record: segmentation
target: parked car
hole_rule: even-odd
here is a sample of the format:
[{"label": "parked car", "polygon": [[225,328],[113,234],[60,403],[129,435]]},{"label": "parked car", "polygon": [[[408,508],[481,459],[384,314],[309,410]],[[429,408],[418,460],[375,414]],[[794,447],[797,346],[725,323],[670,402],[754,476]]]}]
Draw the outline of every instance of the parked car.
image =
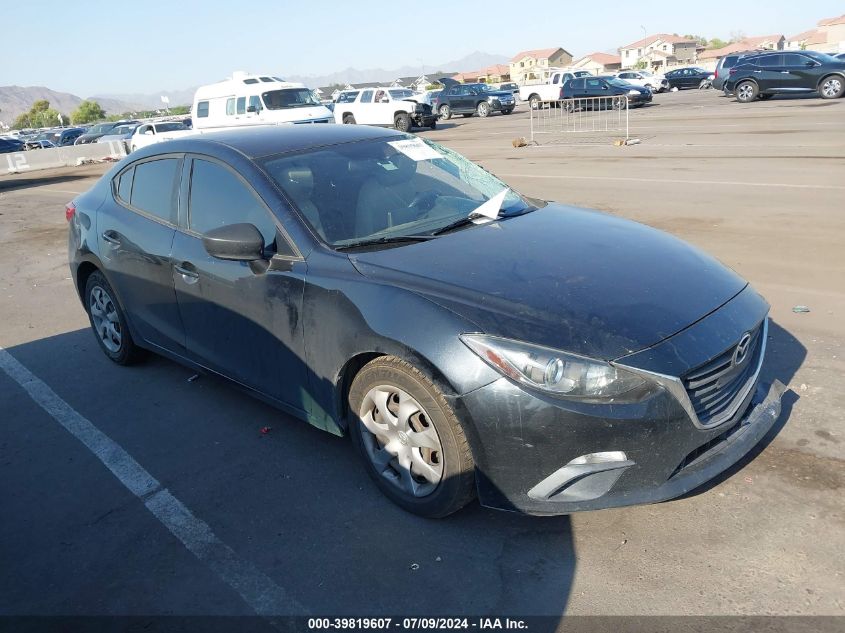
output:
[{"label": "parked car", "polygon": [[745,280],[701,251],[661,231],[611,215],[526,198],[458,153],[415,136],[367,126],[306,125],[238,130],[184,138],[144,148],[111,168],[92,189],[67,204],[70,273],[101,351],[116,364],[131,364],[150,349],[190,368],[219,375],[294,416],[338,435],[349,433],[369,475],[385,495],[410,512],[431,517],[448,516],[478,495],[483,505],[544,515],[662,501],[684,494],[729,468],[766,436],[778,418],[783,385],[758,380],[765,357],[769,305]]},{"label": "parked car", "polygon": [[729,54],[719,58],[713,74],[714,78],[711,83],[715,89],[724,90],[724,85],[729,75],[730,69],[736,65],[743,58],[761,53],[763,51],[757,50],[749,50]]},{"label": "parked car", "polygon": [[521,101],[528,101],[531,109],[538,109],[543,101],[548,102],[560,100],[562,98],[562,90],[564,83],[577,77],[573,72],[563,71],[556,71],[551,74],[545,83],[525,85],[521,87],[519,95]]},{"label": "parked car", "polygon": [[508,91],[513,94],[515,99],[519,99],[519,93],[520,89],[518,84],[514,82],[505,82],[498,84],[494,85],[495,89],[503,91]]},{"label": "parked car", "polygon": [[180,121],[166,121],[162,122],[145,123],[138,125],[133,132],[129,141],[131,153],[145,146],[193,133],[192,131]]},{"label": "parked car", "polygon": [[650,89],[634,85],[613,76],[590,76],[570,80],[563,86],[563,99],[580,99],[596,97],[604,97],[608,99],[597,102],[592,101],[564,104],[570,110],[580,108],[620,108],[624,103],[623,99],[627,100],[629,107],[638,107],[651,102],[653,97]]},{"label": "parked car", "polygon": [[696,67],[691,67],[674,70],[666,73],[664,76],[669,85],[669,88],[688,89],[701,87],[702,83],[708,81],[712,73],[709,71]]},{"label": "parked car", "polygon": [[442,90],[428,90],[421,93],[415,93],[414,99],[421,103],[428,104],[435,112],[435,103],[437,98],[441,91]]},{"label": "parked car", "polygon": [[637,71],[623,71],[615,74],[617,78],[637,86],[648,88],[654,93],[662,92],[671,88],[668,82],[663,75],[657,75],[645,70]]},{"label": "parked car", "polygon": [[414,127],[427,127],[432,129],[436,128],[437,116],[429,105],[420,102],[411,90],[406,88],[372,87],[340,95],[333,112],[335,123],[376,125],[392,127],[404,132],[410,131]]},{"label": "parked car", "polygon": [[51,141],[41,139],[43,140],[33,140],[25,141],[24,144],[26,150],[47,149],[54,148],[58,147]]},{"label": "parked car", "polygon": [[845,60],[845,52],[844,52],[842,53],[841,53],[834,55],[835,58],[841,60]]},{"label": "parked car", "polygon": [[25,147],[24,142],[18,139],[6,138],[0,138],[0,153],[9,153],[25,151]]},{"label": "parked car", "polygon": [[725,84],[725,90],[735,94],[737,101],[745,103],[759,99],[767,99],[779,94],[791,94],[817,92],[823,99],[833,99],[841,97],[845,94],[845,60],[840,60],[827,54],[810,51],[797,51],[793,52],[775,52],[757,55],[742,60],[729,71],[729,77]]},{"label": "parked car", "polygon": [[477,113],[479,117],[486,117],[495,111],[506,115],[512,113],[516,105],[515,98],[511,92],[492,89],[484,83],[478,83],[462,84],[450,78],[444,78],[437,79],[444,87],[436,99],[436,112],[441,119],[448,120],[453,114],[461,114],[465,117],[470,117]]},{"label": "parked car", "polygon": [[98,143],[102,143],[117,142],[122,144],[128,152],[131,148],[131,138],[136,129],[140,126],[140,123],[132,123],[129,124],[117,126],[110,131],[109,133],[102,136],[95,141]]},{"label": "parked car", "polygon": [[77,138],[74,144],[78,145],[92,143],[102,136],[109,132],[116,127],[120,125],[125,125],[131,123],[139,123],[135,120],[123,120],[125,121],[107,122],[99,123],[93,126]]}]

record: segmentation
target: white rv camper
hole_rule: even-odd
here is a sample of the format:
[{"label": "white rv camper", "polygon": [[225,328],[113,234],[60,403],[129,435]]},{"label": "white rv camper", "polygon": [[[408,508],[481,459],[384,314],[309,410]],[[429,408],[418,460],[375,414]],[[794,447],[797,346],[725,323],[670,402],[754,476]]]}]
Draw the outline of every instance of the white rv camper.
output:
[{"label": "white rv camper", "polygon": [[302,84],[287,82],[277,77],[234,72],[231,79],[197,88],[192,109],[193,128],[197,130],[243,126],[288,123],[334,123],[333,113],[320,102],[312,91]]}]

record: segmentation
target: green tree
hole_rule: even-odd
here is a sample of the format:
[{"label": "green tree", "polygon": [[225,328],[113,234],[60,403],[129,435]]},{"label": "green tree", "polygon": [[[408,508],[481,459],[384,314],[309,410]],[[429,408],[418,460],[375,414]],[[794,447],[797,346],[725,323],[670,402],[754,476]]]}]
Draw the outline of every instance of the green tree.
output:
[{"label": "green tree", "polygon": [[95,122],[106,118],[106,113],[96,101],[90,100],[86,100],[81,102],[75,111],[70,115],[74,124],[82,124]]},{"label": "green tree", "polygon": [[711,49],[718,49],[723,48],[729,44],[725,41],[719,38],[713,38],[707,43],[707,47]]},{"label": "green tree", "polygon": [[62,122],[66,124],[70,122],[68,115],[62,115],[56,110],[50,107],[49,101],[45,100],[39,100],[34,102],[29,111],[18,116],[11,126],[16,129],[59,126]]},{"label": "green tree", "polygon": [[635,64],[633,68],[637,70],[643,70],[647,68],[649,63],[645,60],[640,59],[636,64]]}]

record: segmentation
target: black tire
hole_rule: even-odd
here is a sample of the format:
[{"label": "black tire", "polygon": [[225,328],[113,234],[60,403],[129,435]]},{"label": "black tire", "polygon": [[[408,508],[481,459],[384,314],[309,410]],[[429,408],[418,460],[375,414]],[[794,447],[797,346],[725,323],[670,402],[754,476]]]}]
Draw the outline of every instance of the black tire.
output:
[{"label": "black tire", "polygon": [[750,103],[757,99],[759,95],[759,88],[754,81],[745,80],[738,83],[735,87],[734,93],[737,101],[743,103]]},{"label": "black tire", "polygon": [[[95,271],[88,277],[84,293],[84,303],[94,335],[101,349],[110,360],[121,365],[131,365],[141,360],[147,355],[146,351],[136,345],[127,326],[124,312],[118,301],[114,292],[104,275],[100,271]],[[120,343],[117,349],[109,349],[104,341],[106,334],[101,334],[98,330],[93,312],[93,304],[98,303],[94,296],[99,296],[102,302],[102,294],[95,295],[98,290],[105,294],[109,306],[113,307],[116,317],[115,330],[120,334]],[[110,339],[113,345],[115,340]]]},{"label": "black tire", "polygon": [[354,115],[350,114],[345,114],[342,120],[344,125],[345,124],[352,124],[352,125],[356,124],[356,121]]},{"label": "black tire", "polygon": [[438,113],[439,113],[441,119],[445,120],[449,120],[452,115],[450,106],[448,104],[444,104],[439,107]]},{"label": "black tire", "polygon": [[[411,364],[396,357],[386,356],[376,358],[361,369],[352,382],[348,398],[350,414],[349,419],[349,430],[354,445],[364,461],[368,472],[382,492],[395,503],[409,512],[429,518],[442,518],[459,510],[475,497],[474,472],[474,463],[469,445],[462,426],[440,390],[427,375]],[[364,425],[359,416],[368,393],[373,389],[381,386],[395,387],[407,393],[422,406],[428,421],[435,428],[442,450],[442,477],[436,487],[425,496],[418,497],[404,491],[379,472],[371,459],[365,442],[375,438]]]},{"label": "black tire", "polygon": [[438,122],[434,121],[427,127],[432,130],[436,129],[437,125],[437,123]]},{"label": "black tire", "polygon": [[819,96],[824,99],[834,99],[842,97],[845,92],[845,78],[839,75],[830,75],[823,78],[819,84]]},{"label": "black tire", "polygon": [[404,132],[410,132],[412,125],[410,117],[407,113],[397,113],[394,118],[394,127],[398,130]]},{"label": "black tire", "polygon": [[529,105],[531,109],[536,110],[541,107],[541,101],[539,95],[535,94],[529,95]]},{"label": "black tire", "polygon": [[513,112],[513,108],[507,108],[509,109],[504,109],[502,110],[502,114],[507,115],[511,114]]}]

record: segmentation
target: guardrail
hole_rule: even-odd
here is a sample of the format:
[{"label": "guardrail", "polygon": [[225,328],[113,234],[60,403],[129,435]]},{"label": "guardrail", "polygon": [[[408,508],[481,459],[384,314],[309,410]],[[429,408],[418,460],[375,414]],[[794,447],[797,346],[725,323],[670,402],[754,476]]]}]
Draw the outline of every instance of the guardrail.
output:
[{"label": "guardrail", "polygon": [[119,160],[126,156],[127,152],[122,142],[115,141],[104,143],[95,143],[62,147],[31,150],[23,152],[0,154],[0,174],[24,173],[44,169],[80,165],[89,162],[95,162],[107,160]]},{"label": "guardrail", "polygon": [[627,96],[614,96],[612,97],[595,97],[542,101],[537,109],[530,109],[530,134],[532,142],[537,142],[537,136],[557,137],[550,140],[554,142],[606,142],[609,137],[629,141],[629,106]]}]

